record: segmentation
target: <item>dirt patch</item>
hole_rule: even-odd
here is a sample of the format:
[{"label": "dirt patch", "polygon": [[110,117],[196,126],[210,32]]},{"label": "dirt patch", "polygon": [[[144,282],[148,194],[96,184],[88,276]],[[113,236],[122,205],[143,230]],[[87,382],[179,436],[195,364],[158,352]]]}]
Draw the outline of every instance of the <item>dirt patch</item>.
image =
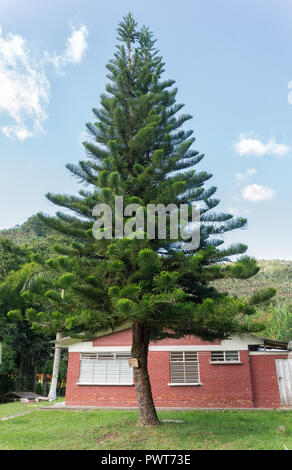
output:
[{"label": "dirt patch", "polygon": [[96,440],[96,442],[103,444],[104,442],[113,440],[118,438],[122,435],[120,434],[122,433],[115,431],[111,432],[108,432],[103,435],[103,436]]}]

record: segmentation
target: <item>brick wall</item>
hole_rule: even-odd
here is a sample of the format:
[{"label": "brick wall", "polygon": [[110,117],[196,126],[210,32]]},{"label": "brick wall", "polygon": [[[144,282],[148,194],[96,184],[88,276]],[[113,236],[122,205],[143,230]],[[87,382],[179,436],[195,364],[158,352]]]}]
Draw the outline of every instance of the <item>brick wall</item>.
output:
[{"label": "brick wall", "polygon": [[[132,329],[127,329],[122,331],[121,331],[102,336],[97,338],[93,340],[93,346],[131,346],[132,342]],[[212,343],[203,340],[198,337],[192,336],[190,335],[183,338],[175,339],[177,338],[167,338],[154,342],[155,341],[150,342],[150,345],[161,345],[159,346],[166,345],[217,345],[221,344],[221,340],[216,340]]]},{"label": "brick wall", "polygon": [[133,407],[137,406],[137,401],[136,397],[135,386],[111,386],[75,385],[78,381],[80,364],[80,357],[81,353],[77,352],[71,352],[69,355],[69,359],[67,376],[66,395],[66,405],[73,405],[96,406],[117,406]]},{"label": "brick wall", "polygon": [[[198,351],[200,378],[202,385],[194,386],[170,386],[170,365],[169,361],[170,353],[166,351],[150,351],[148,364],[154,401],[156,406],[165,407],[224,407],[228,408],[271,407],[278,407],[280,402],[275,364],[275,358],[287,358],[282,355],[249,355],[249,351],[240,351],[240,358],[241,364],[210,364],[210,351]],[[78,381],[80,362],[80,352],[70,352],[69,357],[66,394],[66,404],[70,405],[128,407],[137,407],[135,386],[109,386],[75,385]],[[130,346],[132,338],[131,330],[130,329],[97,338],[93,342],[93,346]],[[165,339],[150,345],[195,345],[209,345],[220,344],[220,341],[209,343],[198,338],[189,336],[181,339]]]},{"label": "brick wall", "polygon": [[[168,407],[253,407],[252,389],[247,351],[241,351],[240,357],[242,364],[210,364],[210,352],[200,351],[198,353],[201,386],[169,386],[170,376],[169,352],[149,351],[149,370],[153,395],[156,406]],[[108,406],[137,406],[135,386],[97,386],[75,385],[78,381],[80,362],[80,352],[70,352],[67,378],[66,401],[67,405]],[[131,329],[126,330],[97,338],[93,342],[93,346],[131,346]],[[210,343],[195,337],[191,336],[179,339],[164,339],[151,345],[209,345],[220,344],[220,340]]]},{"label": "brick wall", "polygon": [[253,407],[252,392],[249,367],[248,362],[248,351],[241,351],[241,364],[210,364],[210,352],[200,351],[198,354],[199,361],[200,381],[203,385],[193,386],[169,386],[170,378],[169,352],[149,352],[149,370],[153,395],[156,406],[185,407]]},{"label": "brick wall", "polygon": [[288,356],[284,355],[277,355],[276,353],[272,355],[250,355],[250,368],[254,399],[254,403],[256,407],[272,408],[280,406],[280,399],[277,378],[275,359],[287,359]]},{"label": "brick wall", "polygon": [[132,342],[132,331],[131,329],[127,329],[117,332],[113,333],[96,338],[93,342],[93,346],[131,346]]}]

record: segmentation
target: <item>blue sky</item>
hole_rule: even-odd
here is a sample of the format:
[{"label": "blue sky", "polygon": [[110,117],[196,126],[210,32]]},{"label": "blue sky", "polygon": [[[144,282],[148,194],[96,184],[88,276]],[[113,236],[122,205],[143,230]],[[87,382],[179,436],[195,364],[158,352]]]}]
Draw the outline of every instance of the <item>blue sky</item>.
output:
[{"label": "blue sky", "polygon": [[145,24],[153,30],[158,40],[158,46],[166,63],[165,77],[175,79],[179,90],[177,99],[185,104],[184,111],[194,115],[190,127],[194,129],[197,140],[194,146],[207,157],[200,163],[200,169],[210,171],[214,176],[210,183],[218,187],[218,196],[221,200],[220,208],[248,218],[248,228],[227,236],[228,241],[241,241],[249,245],[249,254],[258,258],[273,259],[292,259],[291,183],[292,165],[292,2],[287,0],[188,0],[107,1],[69,0],[43,2],[35,0],[1,0],[0,5],[0,205],[1,211],[0,228],[7,228],[23,222],[31,215],[39,211],[53,213],[56,209],[45,200],[45,192],[76,193],[78,184],[65,169],[66,162],[76,162],[84,157],[81,143],[85,135],[85,122],[92,120],[91,109],[98,105],[98,97],[104,90],[107,61],[113,56],[117,24],[130,10],[140,24]]}]

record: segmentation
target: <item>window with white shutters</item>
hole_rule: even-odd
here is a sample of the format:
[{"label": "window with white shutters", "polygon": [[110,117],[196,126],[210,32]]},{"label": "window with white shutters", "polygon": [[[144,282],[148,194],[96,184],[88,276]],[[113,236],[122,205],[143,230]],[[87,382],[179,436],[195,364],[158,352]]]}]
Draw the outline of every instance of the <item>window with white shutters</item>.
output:
[{"label": "window with white shutters", "polygon": [[199,367],[198,356],[197,352],[170,352],[170,372],[171,384],[181,385],[186,384],[200,384],[199,375]]},{"label": "window with white shutters", "polygon": [[229,363],[240,362],[239,353],[238,351],[212,351],[211,354],[211,362],[218,363]]},{"label": "window with white shutters", "polygon": [[80,364],[79,384],[110,385],[129,385],[133,384],[133,371],[129,364],[128,360],[132,355],[129,353],[119,352],[115,353],[111,352],[102,352],[98,353],[82,353]]}]

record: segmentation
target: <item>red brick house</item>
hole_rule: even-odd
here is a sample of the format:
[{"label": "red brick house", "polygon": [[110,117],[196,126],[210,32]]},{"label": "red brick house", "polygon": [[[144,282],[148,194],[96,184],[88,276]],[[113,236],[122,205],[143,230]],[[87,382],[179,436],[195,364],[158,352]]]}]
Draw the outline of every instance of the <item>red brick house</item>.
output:
[{"label": "red brick house", "polygon": [[[157,407],[190,408],[271,408],[292,405],[292,360],[288,351],[287,343],[263,339],[250,335],[212,342],[204,341],[194,336],[177,339],[164,339],[150,344],[148,364],[154,402]],[[133,378],[133,370],[129,364],[131,345],[131,329],[127,328],[113,333],[105,332],[92,341],[78,341],[71,338],[65,338],[58,344],[69,349],[69,357],[66,396],[66,405],[109,407],[137,407],[137,401]]]}]

